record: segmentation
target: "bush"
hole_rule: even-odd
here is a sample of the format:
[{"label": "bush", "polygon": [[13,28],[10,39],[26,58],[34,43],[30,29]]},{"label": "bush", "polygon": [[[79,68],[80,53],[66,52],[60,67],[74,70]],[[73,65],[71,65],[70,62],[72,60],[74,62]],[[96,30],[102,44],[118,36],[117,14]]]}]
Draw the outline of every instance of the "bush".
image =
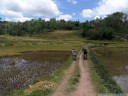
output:
[{"label": "bush", "polygon": [[89,30],[85,32],[84,30],[82,33],[83,34],[85,34],[83,35],[89,39],[94,40],[112,40],[114,37],[114,30],[112,28],[108,27],[101,27],[97,29],[93,28],[95,29],[89,29]]}]

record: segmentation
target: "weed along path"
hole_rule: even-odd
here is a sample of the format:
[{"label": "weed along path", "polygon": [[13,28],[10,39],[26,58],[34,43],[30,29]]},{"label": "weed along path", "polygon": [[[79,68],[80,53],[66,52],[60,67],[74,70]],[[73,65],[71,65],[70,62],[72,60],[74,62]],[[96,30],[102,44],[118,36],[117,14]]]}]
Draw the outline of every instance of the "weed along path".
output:
[{"label": "weed along path", "polygon": [[75,90],[70,93],[67,95],[66,96],[96,96],[96,94],[93,84],[92,84],[90,75],[89,71],[88,64],[87,60],[83,60],[82,57],[81,53],[79,56],[79,58],[78,62],[76,61],[75,63],[75,61],[70,65],[69,69],[65,71],[65,77],[64,79],[56,89],[56,91],[51,95],[54,96],[65,96],[64,94],[65,91],[68,85],[69,80],[71,76],[72,76],[75,69],[75,64],[79,64],[80,72],[80,79],[78,84]]},{"label": "weed along path", "polygon": [[67,88],[68,84],[68,82],[70,78],[74,71],[75,63],[76,63],[75,60],[65,72],[65,76],[63,80],[56,89],[56,91],[51,95],[54,96],[63,96],[64,93],[66,88]]},{"label": "weed along path", "polygon": [[96,96],[96,93],[93,85],[91,81],[92,81],[90,75],[89,71],[88,64],[87,60],[83,60],[82,57],[82,55],[80,55],[79,60],[80,74],[80,80],[78,85],[75,91],[70,94],[69,96]]}]

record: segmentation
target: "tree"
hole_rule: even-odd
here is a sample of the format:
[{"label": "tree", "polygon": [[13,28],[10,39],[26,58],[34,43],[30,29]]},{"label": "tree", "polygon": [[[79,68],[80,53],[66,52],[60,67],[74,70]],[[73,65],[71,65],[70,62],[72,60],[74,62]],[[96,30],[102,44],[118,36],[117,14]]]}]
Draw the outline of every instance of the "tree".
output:
[{"label": "tree", "polygon": [[127,18],[127,15],[121,12],[118,12],[114,13],[110,15],[109,15],[104,19],[106,23],[106,24],[108,27],[112,27],[116,33],[120,34],[121,33],[123,28],[124,28],[125,22],[127,21],[126,16]]}]

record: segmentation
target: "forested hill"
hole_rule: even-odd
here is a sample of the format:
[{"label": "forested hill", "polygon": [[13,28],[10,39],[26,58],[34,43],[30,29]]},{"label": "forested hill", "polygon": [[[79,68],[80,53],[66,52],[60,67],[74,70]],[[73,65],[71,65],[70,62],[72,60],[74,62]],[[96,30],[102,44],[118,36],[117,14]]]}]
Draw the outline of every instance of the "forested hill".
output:
[{"label": "forested hill", "polygon": [[53,18],[48,21],[43,20],[40,18],[37,20],[33,19],[29,21],[21,22],[13,22],[3,21],[1,17],[0,24],[0,35],[6,35],[4,34],[18,36],[28,35],[32,35],[41,33],[46,32],[53,32],[55,30],[78,30],[81,34],[82,36],[87,38],[90,39],[97,40],[97,39],[101,40],[105,39],[110,40],[114,38],[122,38],[127,40],[128,38],[128,18],[127,14],[125,14],[121,12],[117,12],[110,15],[109,15],[103,19],[102,18],[90,21],[83,22],[75,21],[71,21],[59,20],[59,21]]}]

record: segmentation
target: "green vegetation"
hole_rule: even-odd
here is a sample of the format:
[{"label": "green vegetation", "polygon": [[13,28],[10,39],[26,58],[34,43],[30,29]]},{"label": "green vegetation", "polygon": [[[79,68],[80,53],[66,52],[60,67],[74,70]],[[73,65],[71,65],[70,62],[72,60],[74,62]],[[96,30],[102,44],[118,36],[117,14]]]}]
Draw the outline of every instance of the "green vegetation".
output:
[{"label": "green vegetation", "polygon": [[[32,51],[71,51],[72,48],[74,48],[78,51],[84,44],[92,45],[92,43],[95,43],[95,46],[123,47],[121,46],[128,47],[128,43],[120,41],[118,40],[128,41],[128,24],[127,15],[123,13],[119,12],[117,12],[110,15],[103,19],[98,19],[90,21],[87,21],[82,23],[78,21],[68,21],[62,20],[58,21],[53,18],[48,21],[42,20],[42,19],[26,21],[24,22],[14,22],[0,21],[0,57],[21,54],[21,52]],[[98,60],[96,56],[92,51],[90,48],[90,65],[93,79],[96,84],[96,89],[98,93],[121,93],[122,91],[112,78],[111,74],[108,71],[102,63]],[[63,76],[63,71],[67,68],[68,68],[72,61],[71,57],[70,57],[61,68],[54,73],[50,78],[44,78],[47,80],[53,82],[57,84],[62,80]],[[79,69],[75,67],[75,72],[71,78],[70,77],[69,87],[66,92],[71,92],[76,86],[79,81]],[[38,96],[43,95],[47,96],[47,95],[51,94],[54,89],[48,89],[44,90],[37,90],[31,93],[30,96]],[[10,96],[23,96],[25,95],[23,89],[19,90],[17,90],[13,92]],[[41,80],[39,79],[38,81],[38,79],[33,81],[33,84]],[[105,41],[100,41],[103,40]],[[112,41],[107,41],[110,40]]]},{"label": "green vegetation", "polygon": [[37,90],[33,92],[29,95],[27,96],[50,96],[50,94],[51,94],[53,90],[51,89],[46,89],[42,90]]},{"label": "green vegetation", "polygon": [[[43,34],[41,35],[37,35],[33,37],[26,37],[28,36],[22,37],[12,36],[4,35],[0,36],[0,56],[5,56],[19,54],[19,52],[30,51],[39,51],[43,50],[45,51],[49,50],[60,51],[71,51],[72,48],[76,48],[77,49],[82,46],[82,42],[78,40],[81,40],[80,37],[76,36],[74,33],[74,31],[55,31],[57,32],[52,32],[50,33],[52,34],[48,33],[43,36]],[[77,37],[77,41],[76,39]],[[68,37],[69,36],[71,37]]]},{"label": "green vegetation", "polygon": [[81,26],[80,22],[78,21],[73,21],[57,20],[53,18],[49,20],[51,21],[46,21],[41,19],[40,17],[38,20],[35,20],[33,19],[29,21],[21,22],[12,22],[4,21],[0,21],[0,35],[5,35],[5,34],[9,35],[18,36],[27,36],[25,35],[29,36],[37,34],[39,34],[47,32],[53,32],[55,30],[78,30]]},{"label": "green vegetation", "polygon": [[50,96],[50,95],[53,91],[53,89],[52,89],[48,88],[50,89],[38,90],[34,91],[29,95],[25,95],[23,90],[17,90],[11,94],[9,95],[5,95],[8,96]]},{"label": "green vegetation", "polygon": [[[1,57],[20,54],[23,52],[30,51],[71,51],[72,48],[74,48],[78,51],[82,46],[83,44],[84,43],[80,41],[84,40],[78,36],[76,31],[55,31],[57,32],[45,33],[41,34],[32,36],[33,37],[23,36],[25,37],[21,36],[20,37],[16,36],[2,35],[0,37],[0,55]],[[63,76],[63,71],[67,68],[68,68],[72,61],[71,57],[70,57],[61,68],[54,73],[50,78],[42,78],[46,80],[47,80],[51,82],[58,83],[62,80]],[[16,90],[8,95],[6,96],[25,96],[23,89],[19,90]],[[39,90],[32,93],[33,94],[44,94],[48,92],[48,91]],[[32,82],[35,83],[43,79],[37,79]],[[51,92],[53,91],[49,91],[49,95]],[[54,90],[52,89],[47,89],[50,90]],[[29,95],[31,96],[31,94]]]},{"label": "green vegetation", "polygon": [[83,24],[83,27],[82,36],[88,38],[88,39],[97,40],[106,40],[119,39],[126,40],[127,42],[128,38],[128,23],[127,16],[128,18],[127,14],[121,13],[122,12],[118,12],[111,14],[106,17],[107,18],[102,19],[102,18],[94,20],[88,22],[88,21]]},{"label": "green vegetation", "polygon": [[16,22],[0,21],[0,35],[5,35],[22,36],[30,36],[37,35],[45,33],[49,33],[53,32],[57,30],[78,30],[80,35],[89,39],[94,40],[110,40],[115,39],[128,40],[128,22],[127,18],[128,18],[127,14],[121,12],[118,12],[111,14],[106,17],[102,19],[102,18],[94,20],[83,22],[84,23],[77,21],[73,21],[57,20],[54,18],[50,19],[50,21],[46,21],[41,19],[41,18],[35,20],[33,19],[29,21],[21,22]]},{"label": "green vegetation", "polygon": [[103,91],[107,92],[108,91],[110,93],[122,93],[122,91],[115,81],[112,79],[112,76],[105,66],[97,59],[96,55],[92,52],[91,48],[89,48],[89,54],[94,65],[93,66],[97,74],[98,74],[102,81],[101,82],[102,85],[104,85],[104,87],[107,87],[100,91],[103,92],[101,91],[105,92]]},{"label": "green vegetation", "polygon": [[21,90],[16,90],[12,93],[8,95],[5,96],[24,96],[24,92],[21,88]]},{"label": "green vegetation", "polygon": [[94,64],[91,59],[90,54],[88,57],[89,67],[92,79],[93,83],[95,86],[96,92],[99,93],[109,93],[109,90],[102,84],[102,80],[96,71],[95,69],[94,71]]}]

